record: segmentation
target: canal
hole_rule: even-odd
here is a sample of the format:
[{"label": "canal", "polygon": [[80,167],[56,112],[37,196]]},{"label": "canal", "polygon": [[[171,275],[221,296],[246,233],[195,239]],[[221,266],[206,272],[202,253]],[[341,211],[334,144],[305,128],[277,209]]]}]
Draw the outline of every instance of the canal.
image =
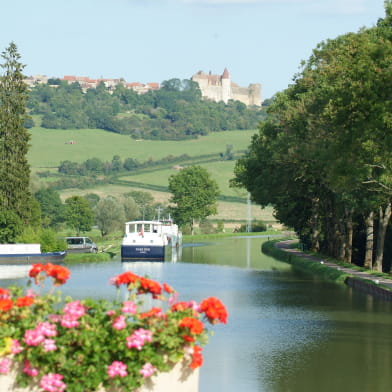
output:
[{"label": "canal", "polygon": [[[147,274],[152,278],[172,285],[180,294],[180,300],[200,299],[215,295],[224,302],[229,312],[228,324],[214,326],[215,333],[204,350],[204,364],[201,370],[200,392],[314,392],[352,392],[382,392],[391,390],[392,382],[392,304],[353,290],[345,286],[326,282],[316,277],[299,271],[289,265],[262,254],[260,250],[264,237],[236,237],[211,243],[185,244],[176,262],[154,263],[122,263],[118,258],[108,262],[70,265],[71,278],[61,291],[74,297],[115,298],[115,291],[109,283],[110,278],[126,270],[130,270],[142,275]],[[0,285],[13,283],[13,280],[0,281]],[[25,279],[18,279],[18,283],[24,283]]]}]

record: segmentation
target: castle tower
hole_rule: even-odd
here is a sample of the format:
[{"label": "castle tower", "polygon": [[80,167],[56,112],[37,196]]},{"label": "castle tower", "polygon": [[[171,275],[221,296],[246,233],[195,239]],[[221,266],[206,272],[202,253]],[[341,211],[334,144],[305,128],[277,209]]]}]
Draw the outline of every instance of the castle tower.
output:
[{"label": "castle tower", "polygon": [[221,83],[222,91],[221,89],[222,97],[222,101],[226,103],[227,105],[228,101],[232,98],[231,86],[231,82],[229,73],[227,69],[228,68],[225,68],[221,78]]}]

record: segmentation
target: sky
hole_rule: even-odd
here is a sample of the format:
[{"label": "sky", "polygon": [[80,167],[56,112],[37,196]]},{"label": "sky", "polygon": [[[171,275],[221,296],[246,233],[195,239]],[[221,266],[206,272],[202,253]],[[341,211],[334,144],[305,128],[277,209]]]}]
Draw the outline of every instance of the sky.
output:
[{"label": "sky", "polygon": [[246,88],[250,83],[260,83],[262,87],[262,99],[270,98],[290,85],[303,60],[307,60],[318,43],[351,32],[357,32],[360,28],[374,26],[378,19],[385,17],[384,0],[12,0],[0,0],[2,16],[0,26],[0,52],[4,51],[11,41],[15,43],[20,54],[26,76],[39,74],[51,77],[62,77],[66,75],[87,76],[91,78],[123,78],[128,82],[161,82],[172,78],[187,79],[199,71],[221,74],[226,67],[233,81]]}]

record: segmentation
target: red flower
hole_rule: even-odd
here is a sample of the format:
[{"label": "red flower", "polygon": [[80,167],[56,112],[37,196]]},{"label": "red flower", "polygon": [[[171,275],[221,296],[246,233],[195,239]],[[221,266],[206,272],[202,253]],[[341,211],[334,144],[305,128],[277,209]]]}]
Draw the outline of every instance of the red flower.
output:
[{"label": "red flower", "polygon": [[11,310],[14,304],[12,300],[7,298],[8,299],[0,299],[0,311],[7,312],[5,311]]},{"label": "red flower", "polygon": [[140,277],[133,273],[129,271],[122,273],[115,278],[114,284],[118,287],[122,284],[124,284],[128,285],[132,283],[133,284],[139,281]]},{"label": "red flower", "polygon": [[200,346],[194,346],[193,349],[193,355],[191,364],[189,366],[190,368],[195,369],[203,365],[203,358],[201,353],[202,349]]},{"label": "red flower", "polygon": [[6,299],[10,297],[10,293],[8,289],[4,289],[0,287],[0,299]]},{"label": "red flower", "polygon": [[210,323],[214,324],[219,321],[222,323],[226,324],[228,315],[226,308],[220,300],[214,297],[210,297],[202,301],[200,305],[200,312],[204,312]]},{"label": "red flower", "polygon": [[65,267],[59,265],[55,265],[51,263],[49,263],[45,265],[45,272],[46,272],[48,276],[50,276],[54,278],[57,284],[64,284],[70,276],[70,271]]},{"label": "red flower", "polygon": [[150,279],[145,278],[141,277],[140,280],[140,293],[144,293],[147,292],[152,294],[154,299],[155,298],[162,293],[162,289],[161,285],[157,282]]},{"label": "red flower", "polygon": [[174,289],[172,287],[165,283],[163,283],[163,288],[166,293],[170,294],[174,292]]},{"label": "red flower", "polygon": [[155,316],[160,317],[163,315],[163,312],[161,308],[157,307],[153,307],[148,311],[140,314],[140,319],[148,318],[153,317]]},{"label": "red flower", "polygon": [[202,333],[204,329],[204,325],[203,324],[200,320],[190,317],[184,317],[178,324],[180,327],[189,328],[189,331],[193,334],[200,334]]},{"label": "red flower", "polygon": [[25,297],[21,297],[16,300],[16,305],[19,307],[26,307],[31,306],[34,302],[34,298],[26,296]]},{"label": "red flower", "polygon": [[64,284],[70,275],[70,271],[65,267],[59,265],[55,265],[51,263],[47,263],[46,265],[40,264],[33,264],[31,270],[30,268],[29,276],[36,279],[34,280],[37,284],[38,276],[41,272],[45,272],[47,276],[54,278],[56,284]]},{"label": "red flower", "polygon": [[186,302],[182,301],[176,303],[171,306],[171,310],[174,312],[178,312],[183,311],[189,308],[190,308],[189,303],[190,302]]},{"label": "red flower", "polygon": [[29,276],[33,278],[36,278],[40,272],[45,271],[45,267],[44,265],[39,263],[40,264],[33,264],[31,270],[30,268]]}]

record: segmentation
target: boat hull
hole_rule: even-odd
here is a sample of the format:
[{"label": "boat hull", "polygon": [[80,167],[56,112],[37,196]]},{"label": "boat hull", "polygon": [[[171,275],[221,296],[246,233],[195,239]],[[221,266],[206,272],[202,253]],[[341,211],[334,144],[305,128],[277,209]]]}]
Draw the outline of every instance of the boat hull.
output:
[{"label": "boat hull", "polygon": [[47,263],[58,264],[63,263],[67,252],[65,250],[60,252],[53,252],[37,254],[0,254],[0,265],[29,265],[37,263]]},{"label": "boat hull", "polygon": [[121,257],[122,261],[133,260],[164,260],[165,254],[165,246],[139,245],[121,245]]}]

